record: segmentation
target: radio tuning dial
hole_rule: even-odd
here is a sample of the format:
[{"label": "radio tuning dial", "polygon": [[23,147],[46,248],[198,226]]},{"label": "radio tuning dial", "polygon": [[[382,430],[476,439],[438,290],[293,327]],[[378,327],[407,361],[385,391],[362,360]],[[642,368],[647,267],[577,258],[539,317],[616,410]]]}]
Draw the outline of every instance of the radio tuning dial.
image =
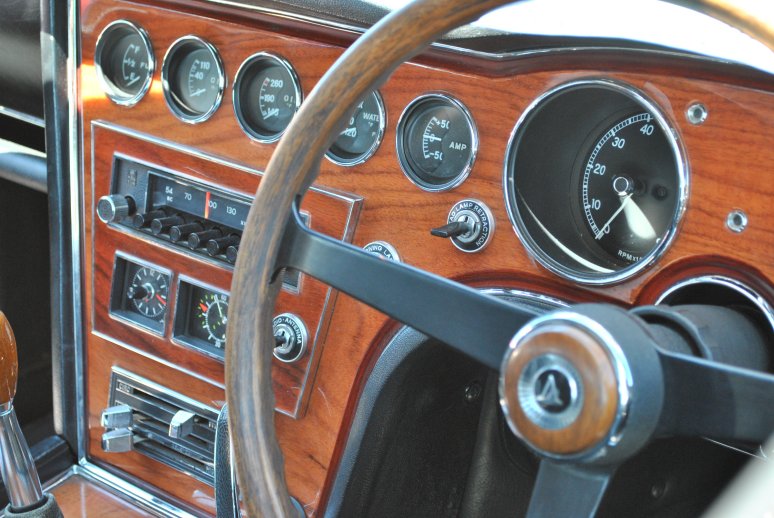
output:
[{"label": "radio tuning dial", "polygon": [[106,223],[120,221],[124,218],[129,216],[137,209],[133,198],[117,194],[102,196],[99,200],[97,206],[97,214],[100,220]]}]

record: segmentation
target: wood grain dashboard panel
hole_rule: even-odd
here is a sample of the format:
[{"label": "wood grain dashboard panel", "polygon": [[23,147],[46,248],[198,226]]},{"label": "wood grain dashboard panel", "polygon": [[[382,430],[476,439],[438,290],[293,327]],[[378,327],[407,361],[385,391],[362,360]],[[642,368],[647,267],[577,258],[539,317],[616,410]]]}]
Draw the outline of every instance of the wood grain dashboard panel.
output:
[{"label": "wood grain dashboard panel", "polygon": [[[476,286],[502,286],[534,291],[570,301],[609,301],[624,305],[653,303],[674,282],[704,274],[720,274],[741,280],[774,302],[774,226],[772,222],[774,146],[770,145],[774,127],[774,83],[738,86],[706,78],[723,75],[722,65],[705,63],[714,73],[693,77],[696,61],[683,68],[673,60],[659,67],[650,54],[646,71],[639,68],[641,54],[622,51],[611,60],[608,52],[563,57],[568,66],[557,71],[555,61],[544,69],[532,58],[528,69],[506,62],[518,75],[482,75],[464,66],[407,64],[399,68],[380,89],[388,115],[383,143],[368,163],[346,168],[323,159],[318,186],[364,199],[351,242],[360,246],[379,239],[390,242],[408,264]],[[94,216],[95,199],[108,192],[110,160],[116,151],[246,195],[255,189],[260,177],[250,172],[265,169],[275,145],[254,142],[241,130],[234,115],[231,88],[240,63],[256,52],[267,51],[284,57],[296,68],[305,96],[343,50],[334,44],[300,37],[298,23],[277,18],[241,19],[231,11],[228,19],[119,0],[94,0],[82,3],[82,61],[79,80],[83,157],[82,186],[86,325],[91,456],[157,486],[166,493],[206,512],[212,512],[203,485],[138,455],[107,455],[100,450],[98,416],[106,401],[110,366],[119,364],[146,377],[164,380],[190,395],[222,400],[223,364],[109,318],[107,310],[111,269],[116,249],[228,290],[231,272],[101,224]],[[675,241],[656,265],[630,280],[608,287],[581,286],[551,274],[532,259],[511,228],[505,206],[502,183],[503,164],[510,133],[525,108],[547,90],[566,82],[588,77],[617,79],[639,90],[661,107],[684,145],[690,166],[690,198]],[[340,294],[329,305],[330,315],[321,334],[314,378],[308,382],[306,409],[297,419],[276,415],[290,490],[312,516],[324,508],[359,391],[374,359],[396,328],[394,321]],[[480,147],[470,178],[450,192],[430,193],[419,190],[401,173],[395,148],[397,118],[413,98],[430,91],[444,91],[464,103],[477,123]],[[222,105],[208,121],[195,125],[186,124],[174,117],[164,102],[159,72],[162,58],[172,42],[190,33],[210,41],[221,54],[228,82]],[[101,92],[94,68],[95,40],[108,23],[125,18],[145,28],[152,42],[157,65],[149,93],[132,108],[115,105]],[[429,229],[444,224],[450,207],[464,197],[484,201],[492,210],[497,225],[491,245],[479,254],[463,254],[448,242],[430,236]],[[312,226],[336,235],[343,208],[313,215]],[[743,233],[733,233],[725,227],[726,216],[733,209],[745,210],[750,223]],[[705,124],[691,125],[683,113],[694,101],[705,104],[710,112]],[[278,309],[300,311],[297,300],[285,293]],[[278,372],[277,387],[288,386]]]}]

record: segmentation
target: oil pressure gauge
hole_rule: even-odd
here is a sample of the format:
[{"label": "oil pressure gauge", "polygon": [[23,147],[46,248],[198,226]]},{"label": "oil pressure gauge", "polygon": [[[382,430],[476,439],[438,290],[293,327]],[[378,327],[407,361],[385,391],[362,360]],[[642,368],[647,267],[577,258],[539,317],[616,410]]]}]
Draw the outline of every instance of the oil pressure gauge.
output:
[{"label": "oil pressure gauge", "polygon": [[221,102],[226,81],[220,56],[214,46],[198,37],[186,36],[176,41],[169,49],[164,59],[161,75],[165,99],[171,111],[182,121],[193,124],[207,120],[217,109]]},{"label": "oil pressure gauge", "polygon": [[428,94],[415,99],[403,112],[397,126],[397,148],[400,166],[409,179],[422,189],[429,191],[444,191],[459,186],[468,176],[476,156],[477,146],[477,133],[471,114],[461,102],[445,94]]}]

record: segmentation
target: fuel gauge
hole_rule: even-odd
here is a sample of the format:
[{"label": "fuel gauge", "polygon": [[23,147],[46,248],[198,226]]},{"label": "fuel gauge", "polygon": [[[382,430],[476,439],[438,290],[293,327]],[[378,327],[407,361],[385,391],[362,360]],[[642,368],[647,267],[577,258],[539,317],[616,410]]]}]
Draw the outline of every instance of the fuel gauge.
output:
[{"label": "fuel gauge", "polygon": [[154,57],[150,40],[144,30],[131,22],[124,20],[118,20],[109,24],[103,31],[98,40],[95,51],[95,67],[98,78],[104,92],[111,100],[120,105],[129,106],[138,102],[149,89],[154,69]]}]

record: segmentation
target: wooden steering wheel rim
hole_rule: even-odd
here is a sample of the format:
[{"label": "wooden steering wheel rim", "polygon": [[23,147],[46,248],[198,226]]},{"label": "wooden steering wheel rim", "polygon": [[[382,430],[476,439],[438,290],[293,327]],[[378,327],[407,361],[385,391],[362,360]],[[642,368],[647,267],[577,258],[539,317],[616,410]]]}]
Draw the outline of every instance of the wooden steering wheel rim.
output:
[{"label": "wooden steering wheel rim", "polygon": [[[513,0],[419,0],[384,18],[348,49],[320,81],[294,118],[274,153],[259,187],[244,230],[232,283],[226,354],[226,382],[230,424],[241,493],[250,516],[289,517],[297,513],[291,502],[284,475],[284,464],[274,427],[274,400],[271,375],[274,341],[272,330],[275,303],[281,282],[273,282],[287,219],[296,200],[303,196],[318,174],[320,161],[357,102],[366,94],[380,85],[398,66],[445,33],[477,18],[488,11]],[[748,33],[774,50],[774,26],[770,20],[762,20],[725,0],[672,0],[672,2],[706,13]]]}]

